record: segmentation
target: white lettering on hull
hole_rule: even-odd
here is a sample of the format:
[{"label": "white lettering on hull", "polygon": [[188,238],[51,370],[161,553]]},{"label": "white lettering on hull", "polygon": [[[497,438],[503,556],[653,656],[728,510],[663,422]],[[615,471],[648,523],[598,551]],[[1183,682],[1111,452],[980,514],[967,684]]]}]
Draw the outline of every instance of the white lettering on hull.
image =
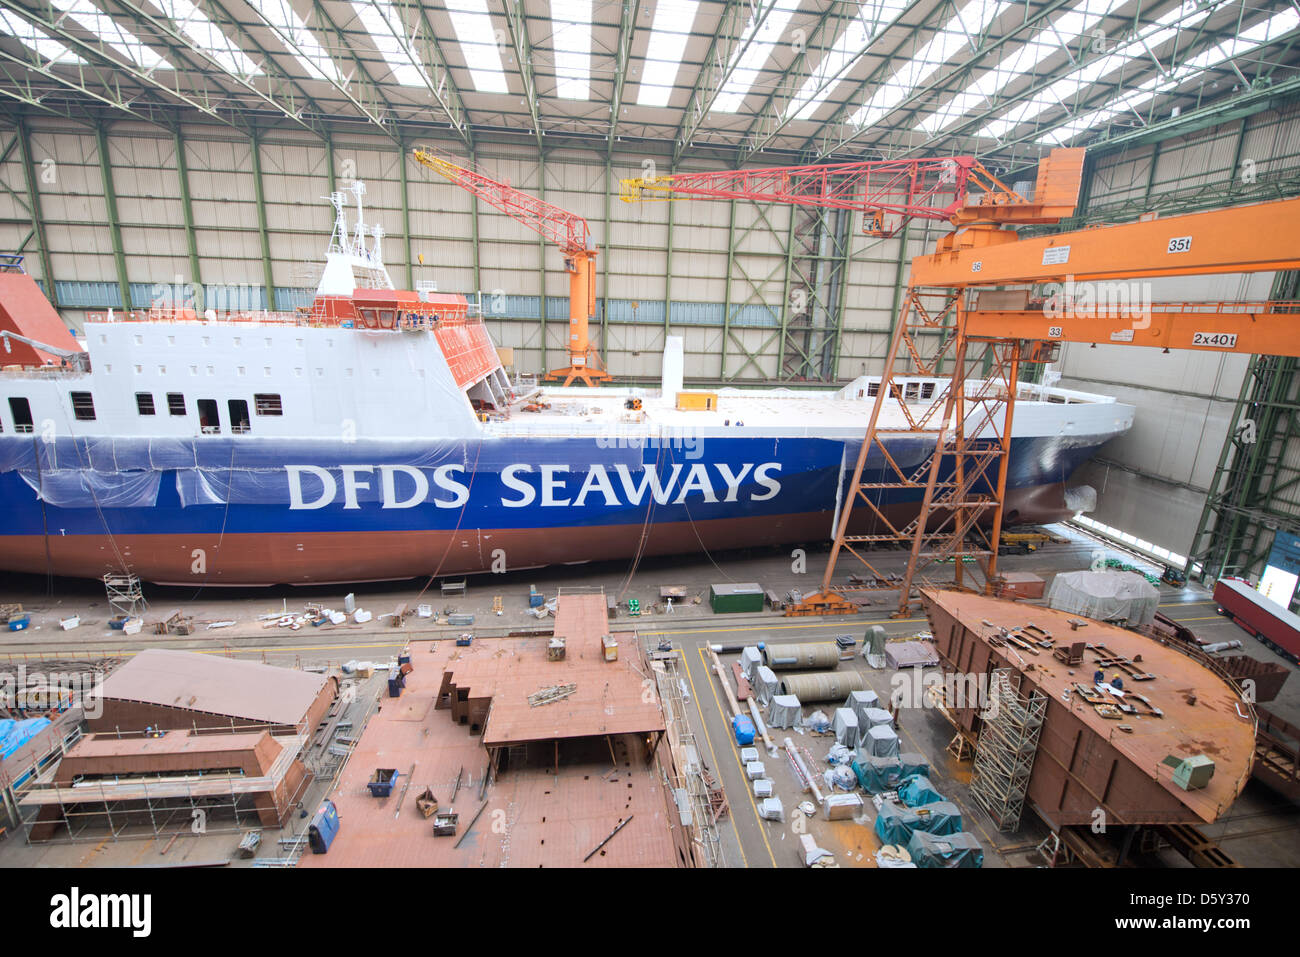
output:
[{"label": "white lettering on hull", "polygon": [[[747,476],[761,492],[749,491],[747,501],[768,501],[780,493],[782,486],[774,474],[781,471],[781,462],[744,463],[735,468],[721,463],[693,463],[683,476],[683,464],[673,464],[665,476],[649,467],[635,477],[627,464],[613,464],[613,477],[605,464],[592,463],[580,480],[563,465],[514,463],[501,470],[500,481],[508,491],[498,499],[500,507],[523,508],[535,504],[544,508],[587,507],[589,499],[611,508],[638,507],[649,497],[658,505],[683,504],[693,494],[703,503],[718,503],[720,490],[725,487],[724,503],[738,502]],[[431,502],[439,508],[460,508],[470,500],[469,484],[461,480],[466,470],[462,465],[444,465],[432,470],[432,483],[426,470],[406,465],[370,465],[348,464],[337,467],[342,483],[328,468],[311,465],[286,465],[291,510],[315,510],[337,503],[341,487],[344,510],[356,510],[375,498],[382,509],[407,509]],[[530,472],[537,475],[536,485],[525,478]]]}]

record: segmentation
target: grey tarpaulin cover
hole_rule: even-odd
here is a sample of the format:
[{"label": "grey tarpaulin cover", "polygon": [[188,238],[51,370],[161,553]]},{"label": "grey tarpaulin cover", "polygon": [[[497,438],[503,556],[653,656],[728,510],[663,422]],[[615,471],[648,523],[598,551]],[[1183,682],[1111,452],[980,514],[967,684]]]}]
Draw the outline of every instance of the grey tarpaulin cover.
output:
[{"label": "grey tarpaulin cover", "polygon": [[767,720],[769,727],[774,728],[789,728],[796,727],[801,721],[801,705],[796,695],[774,695],[769,706]]},{"label": "grey tarpaulin cover", "polygon": [[943,801],[943,797],[934,788],[927,776],[918,774],[907,777],[901,782],[898,790],[900,800],[909,807],[916,807]]},{"label": "grey tarpaulin cover", "polygon": [[886,641],[886,633],[883,627],[875,625],[868,628],[865,636],[862,654],[871,668],[881,669],[886,666],[886,661],[884,648]]},{"label": "grey tarpaulin cover", "polygon": [[853,748],[857,746],[859,739],[859,721],[853,711],[847,708],[840,708],[835,711],[833,723],[833,727],[837,743]]},{"label": "grey tarpaulin cover", "polygon": [[1129,626],[1146,625],[1152,623],[1159,601],[1158,589],[1137,573],[1113,570],[1095,572],[1086,570],[1060,573],[1054,577],[1046,597],[1048,607],[1068,613]]},{"label": "grey tarpaulin cover", "polygon": [[893,724],[893,717],[889,711],[877,707],[873,707],[865,710],[863,717],[863,728],[869,728],[879,726],[888,726]]},{"label": "grey tarpaulin cover", "polygon": [[952,802],[940,801],[910,809],[917,817],[916,829],[937,835],[953,834],[962,830],[963,825],[960,809]]},{"label": "grey tarpaulin cover", "polygon": [[746,678],[753,682],[756,667],[762,663],[761,653],[758,648],[753,646],[743,648],[741,653],[740,662],[742,672]]},{"label": "grey tarpaulin cover", "polygon": [[984,856],[982,847],[975,837],[967,832],[961,832],[940,836],[915,829],[906,848],[918,868],[981,868]]},{"label": "grey tarpaulin cover", "polygon": [[899,743],[897,735],[892,728],[885,726],[877,726],[869,729],[863,739],[873,757],[897,757],[899,753]]},{"label": "grey tarpaulin cover", "polygon": [[756,699],[761,706],[767,705],[776,694],[779,689],[779,680],[771,669],[765,665],[760,664],[754,670],[754,675],[750,678]]},{"label": "grey tarpaulin cover", "polygon": [[913,752],[901,753],[898,759],[901,764],[901,773],[904,778],[914,775],[928,775],[930,768],[927,758],[922,754]]},{"label": "grey tarpaulin cover", "polygon": [[877,758],[868,756],[864,757],[860,750],[858,759],[852,762],[851,767],[863,788],[872,794],[895,789],[902,776],[899,761],[895,758]]},{"label": "grey tarpaulin cover", "polygon": [[851,691],[843,706],[852,710],[858,716],[860,728],[869,726],[869,722],[863,720],[868,709],[879,708],[879,698],[873,690]]}]

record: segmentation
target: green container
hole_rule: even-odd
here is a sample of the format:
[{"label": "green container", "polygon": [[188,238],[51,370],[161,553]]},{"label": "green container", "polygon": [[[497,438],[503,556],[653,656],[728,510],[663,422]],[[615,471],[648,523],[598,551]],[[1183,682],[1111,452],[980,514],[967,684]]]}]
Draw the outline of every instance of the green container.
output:
[{"label": "green container", "polygon": [[741,583],[737,584],[714,584],[710,586],[710,605],[714,613],[755,613],[763,611],[765,598],[763,588],[758,583]]}]

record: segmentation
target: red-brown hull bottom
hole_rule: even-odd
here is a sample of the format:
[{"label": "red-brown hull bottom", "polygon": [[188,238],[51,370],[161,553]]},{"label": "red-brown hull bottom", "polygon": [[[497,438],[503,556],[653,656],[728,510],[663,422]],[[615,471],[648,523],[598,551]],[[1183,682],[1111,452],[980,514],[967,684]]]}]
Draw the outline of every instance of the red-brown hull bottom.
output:
[{"label": "red-brown hull bottom", "polygon": [[[704,551],[826,541],[832,536],[832,513],[819,511],[782,516],[655,524],[643,531],[639,525],[490,530],[225,534],[220,537],[188,533],[100,536],[5,536],[0,566],[11,571],[93,578],[126,566],[146,581],[161,584],[242,586],[284,584],[320,584],[396,580],[432,574],[451,575],[626,558],[636,555],[698,554]],[[1008,495],[1007,512],[1016,521],[1055,521],[1065,516],[1062,485],[1019,490]],[[915,506],[887,509],[891,521],[901,524],[915,516]],[[855,512],[854,531],[868,531],[866,509]]]}]

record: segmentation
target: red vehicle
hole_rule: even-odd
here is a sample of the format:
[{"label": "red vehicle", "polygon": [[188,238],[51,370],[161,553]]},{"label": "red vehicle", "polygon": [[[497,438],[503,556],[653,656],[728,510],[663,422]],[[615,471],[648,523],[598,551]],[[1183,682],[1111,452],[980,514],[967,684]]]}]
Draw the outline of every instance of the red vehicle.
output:
[{"label": "red vehicle", "polygon": [[1213,595],[1220,613],[1230,616],[1234,622],[1293,662],[1300,661],[1300,617],[1276,602],[1264,596],[1242,580],[1225,578],[1217,581]]}]

